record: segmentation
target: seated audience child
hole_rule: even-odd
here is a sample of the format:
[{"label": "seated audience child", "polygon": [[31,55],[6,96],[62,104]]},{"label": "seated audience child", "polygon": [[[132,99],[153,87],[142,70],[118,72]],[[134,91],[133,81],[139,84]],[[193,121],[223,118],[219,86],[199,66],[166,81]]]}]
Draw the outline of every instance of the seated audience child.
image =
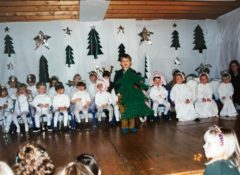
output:
[{"label": "seated audience child", "polygon": [[83,114],[85,119],[86,124],[88,121],[88,112],[89,106],[91,102],[90,96],[86,89],[86,85],[85,83],[80,81],[76,85],[77,90],[73,95],[71,101],[71,102],[74,106],[74,114],[76,118],[78,123],[82,122],[81,121],[80,114],[80,110]]},{"label": "seated audience child", "polygon": [[83,154],[79,156],[78,157],[75,161],[69,163],[63,170],[58,173],[58,175],[101,175],[101,171],[95,159],[92,155],[87,154]]},{"label": "seated audience child", "polygon": [[63,115],[63,120],[64,130],[67,130],[68,118],[68,109],[70,105],[70,101],[69,97],[65,94],[64,93],[65,90],[63,84],[60,82],[58,82],[55,87],[56,93],[57,93],[53,98],[52,107],[53,105],[54,115],[54,127],[55,131],[57,128],[57,124],[59,120],[59,114],[62,113]]},{"label": "seated audience child", "polygon": [[176,74],[176,83],[173,87],[170,93],[170,97],[174,104],[175,104],[176,116],[177,117],[179,121],[183,121],[194,120],[198,118],[197,115],[197,114],[194,108],[192,100],[192,95],[191,91],[188,87],[184,82],[185,78],[183,74],[179,72],[179,73]]},{"label": "seated audience child", "polygon": [[165,117],[167,115],[170,108],[170,103],[167,101],[168,93],[164,86],[163,85],[163,79],[161,74],[157,72],[155,72],[151,78],[152,78],[151,81],[152,86],[150,90],[150,94],[149,95],[153,103],[153,108],[152,106],[154,113],[154,117],[157,117],[158,115],[158,107],[160,104],[164,105],[165,108],[164,113]]},{"label": "seated audience child", "polygon": [[101,121],[101,114],[102,114],[104,110],[108,110],[109,114],[109,122],[112,121],[113,115],[113,109],[111,105],[112,104],[112,100],[111,95],[107,90],[107,89],[106,85],[104,81],[99,79],[98,81],[97,79],[97,91],[98,91],[96,95],[95,96],[95,102],[97,109],[97,113],[98,121]]},{"label": "seated audience child", "polygon": [[223,105],[222,109],[220,113],[221,118],[222,117],[227,117],[225,116],[232,117],[237,116],[238,114],[236,110],[232,100],[232,96],[234,91],[231,81],[231,75],[229,73],[226,73],[222,74],[222,81],[219,86],[218,89],[219,96],[221,101]]},{"label": "seated audience child", "polygon": [[2,85],[0,88],[0,118],[1,120],[0,125],[1,125],[6,128],[4,128],[6,133],[10,132],[9,131],[12,120],[12,115],[11,111],[13,106],[12,105],[12,101],[10,97],[9,98],[6,86]]},{"label": "seated audience child", "polygon": [[28,122],[27,119],[27,115],[29,112],[29,101],[32,101],[31,97],[27,92],[27,85],[22,83],[18,86],[17,91],[17,93],[12,96],[13,101],[14,99],[13,106],[13,112],[12,117],[13,121],[17,128],[17,133],[20,133],[20,128],[17,117],[18,116],[20,115],[24,123],[25,127],[25,132],[28,132],[29,130]]},{"label": "seated audience child", "polygon": [[239,109],[240,111],[240,66],[238,61],[236,60],[232,60],[229,64],[229,72],[231,76],[231,80],[234,90],[232,98],[233,96],[233,102],[235,105],[238,111]]},{"label": "seated audience child", "polygon": [[14,76],[10,76],[8,82],[9,87],[7,89],[9,95],[11,98],[13,94],[16,94],[18,85],[19,83],[17,79],[18,78]]},{"label": "seated audience child", "polygon": [[213,99],[213,91],[211,86],[208,82],[209,78],[207,73],[201,73],[199,76],[200,82],[197,87],[197,92],[196,99],[195,108],[198,114],[199,118],[207,118],[209,117],[218,116],[218,108],[215,101]]},{"label": "seated audience child", "polygon": [[209,128],[204,135],[204,139],[205,143],[203,146],[205,154],[205,155],[209,160],[206,164],[204,175],[240,175],[240,150],[238,141],[237,137],[235,133],[232,129],[224,128],[219,128],[218,126],[214,126],[210,128]]},{"label": "seated audience child", "polygon": [[31,104],[36,108],[36,112],[34,117],[35,121],[35,129],[32,131],[36,132],[40,131],[40,117],[43,115],[47,116],[46,117],[47,124],[49,132],[50,130],[51,132],[51,126],[50,128],[51,122],[51,114],[50,110],[51,104],[51,99],[46,93],[46,84],[42,82],[38,82],[36,86],[37,86],[38,95],[36,96]]},{"label": "seated audience child", "polygon": [[0,162],[0,175],[14,175],[13,171],[12,170],[5,162],[1,161]]},{"label": "seated audience child", "polygon": [[49,156],[45,149],[40,145],[36,144],[27,143],[27,144],[21,147],[16,157],[16,161],[13,168],[16,175],[53,175],[55,172],[55,166],[52,160]]},{"label": "seated audience child", "polygon": [[37,94],[36,81],[36,76],[33,74],[29,74],[27,77],[27,81],[26,81],[28,85],[27,87],[28,93],[32,95],[33,99]]},{"label": "seated audience child", "polygon": [[57,76],[52,76],[49,81],[49,85],[48,94],[49,95],[51,99],[57,94],[55,88],[56,84],[60,81],[59,80]]}]

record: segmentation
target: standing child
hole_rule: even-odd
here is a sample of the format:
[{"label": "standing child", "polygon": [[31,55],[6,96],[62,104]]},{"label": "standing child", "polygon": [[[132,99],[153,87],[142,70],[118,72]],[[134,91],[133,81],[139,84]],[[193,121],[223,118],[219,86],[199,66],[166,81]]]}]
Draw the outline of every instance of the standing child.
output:
[{"label": "standing child", "polygon": [[232,129],[224,128],[220,128],[217,126],[212,126],[204,135],[204,139],[205,143],[203,147],[206,156],[210,161],[206,163],[206,167],[205,170],[204,175],[240,175],[240,150],[238,141],[237,137],[235,133]]},{"label": "standing child", "polygon": [[208,79],[208,74],[203,72],[199,76],[200,82],[197,87],[197,91],[195,107],[199,117],[202,118],[206,118],[216,116],[218,116],[218,109],[216,103],[213,99],[213,91],[211,86],[208,82],[209,78]]},{"label": "standing child", "polygon": [[95,102],[97,109],[98,122],[99,121],[101,121],[101,115],[103,111],[104,110],[108,110],[109,114],[109,122],[112,121],[113,115],[113,109],[111,105],[112,104],[112,100],[111,95],[107,90],[107,88],[105,82],[102,80],[98,80],[97,83],[97,91],[98,91],[96,95],[95,96]]},{"label": "standing child", "polygon": [[46,116],[47,122],[48,130],[51,131],[51,126],[50,128],[51,120],[51,114],[50,110],[51,104],[51,99],[46,93],[46,84],[42,82],[38,82],[36,86],[37,86],[38,95],[36,96],[31,104],[36,108],[36,112],[34,117],[35,119],[35,127],[34,132],[39,132],[40,130],[40,118],[43,114],[44,115]]},{"label": "standing child", "polygon": [[164,115],[167,116],[168,112],[170,109],[170,103],[167,101],[168,93],[164,86],[162,86],[163,84],[162,75],[160,73],[156,73],[152,76],[152,80],[151,81],[153,86],[151,87],[150,92],[150,97],[153,102],[154,117],[157,117],[158,115],[158,107],[160,104],[164,105],[165,109],[164,111]]},{"label": "standing child", "polygon": [[221,118],[222,117],[227,117],[225,116],[232,117],[237,116],[238,114],[236,110],[232,100],[232,96],[234,91],[231,81],[231,77],[229,73],[226,73],[222,74],[222,81],[219,86],[218,89],[219,96],[221,101],[223,105],[223,107],[220,113]]},{"label": "standing child", "polygon": [[50,85],[48,90],[48,94],[50,97],[51,98],[52,98],[57,94],[55,88],[56,84],[60,81],[59,80],[57,76],[53,76],[50,78],[49,85]]},{"label": "standing child", "polygon": [[70,101],[69,97],[65,94],[64,95],[65,90],[63,84],[60,82],[58,82],[55,87],[56,93],[57,93],[53,98],[52,107],[53,105],[53,110],[55,111],[54,118],[54,127],[56,131],[58,119],[59,118],[59,114],[61,113],[63,114],[63,118],[64,130],[67,130],[68,118],[68,109],[70,105]]},{"label": "standing child", "polygon": [[173,87],[170,93],[170,97],[174,104],[175,104],[176,116],[179,120],[180,121],[186,121],[198,119],[197,114],[194,108],[192,100],[192,95],[191,91],[188,87],[184,82],[185,78],[183,74],[179,72],[179,73],[176,74],[176,83]]},{"label": "standing child", "polygon": [[85,83],[80,81],[76,85],[77,90],[73,95],[71,101],[71,102],[74,106],[74,114],[77,120],[78,124],[81,122],[80,115],[80,111],[82,111],[85,119],[86,124],[88,121],[88,112],[89,106],[91,102],[90,96],[86,89],[86,85]]},{"label": "standing child", "polygon": [[27,119],[27,115],[29,112],[29,101],[31,101],[31,97],[27,92],[27,85],[23,83],[22,83],[18,86],[17,91],[17,93],[12,96],[12,99],[15,101],[14,104],[12,117],[13,121],[17,128],[17,133],[20,133],[20,127],[18,121],[17,116],[21,115],[22,120],[23,120],[25,127],[25,132],[28,132],[29,130],[28,122]]},{"label": "standing child", "polygon": [[11,112],[12,106],[12,101],[8,95],[7,89],[6,86],[2,85],[0,88],[0,118],[1,120],[0,125],[4,125],[2,126],[6,128],[4,128],[6,133],[10,132],[9,131],[12,120],[12,116]]}]

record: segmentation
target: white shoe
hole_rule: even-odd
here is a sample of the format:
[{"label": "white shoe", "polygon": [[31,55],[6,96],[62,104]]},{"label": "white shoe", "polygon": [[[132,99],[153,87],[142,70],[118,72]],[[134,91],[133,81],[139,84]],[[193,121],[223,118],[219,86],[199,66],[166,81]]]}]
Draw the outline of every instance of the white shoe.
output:
[{"label": "white shoe", "polygon": [[20,127],[17,127],[17,128],[16,132],[19,133],[20,133]]},{"label": "white shoe", "polygon": [[25,132],[28,132],[29,131],[29,127],[27,126],[25,126]]},{"label": "white shoe", "polygon": [[85,123],[88,123],[88,118],[85,118]]}]

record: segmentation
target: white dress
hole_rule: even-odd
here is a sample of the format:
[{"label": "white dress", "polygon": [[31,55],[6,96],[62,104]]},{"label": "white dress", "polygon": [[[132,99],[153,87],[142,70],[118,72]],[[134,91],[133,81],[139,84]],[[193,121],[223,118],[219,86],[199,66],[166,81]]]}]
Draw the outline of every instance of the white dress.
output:
[{"label": "white dress", "polygon": [[[83,110],[83,108],[87,103],[91,102],[90,96],[88,92],[86,90],[82,91],[79,91],[78,89],[78,91],[74,93],[71,100],[72,100],[72,101],[80,98],[81,100],[75,104],[74,108],[76,109],[74,110],[78,110],[78,112],[82,110]],[[86,111],[87,113],[87,108]]]},{"label": "white dress", "polygon": [[[197,87],[197,94],[196,99],[195,108],[199,116],[199,118],[206,118],[211,117],[218,116],[218,108],[215,101],[212,99],[213,95],[213,91],[211,85],[209,83],[205,84],[200,83]],[[210,99],[210,101],[207,101],[203,102],[203,99]]]},{"label": "white dress", "polygon": [[[221,83],[219,87],[218,88],[218,92],[220,99],[223,104],[223,107],[220,113],[220,116],[229,116],[229,117],[238,115],[238,114],[232,100],[232,96],[234,91],[233,87],[231,83]],[[225,99],[222,99],[222,97],[225,97]]]},{"label": "white dress", "polygon": [[[179,120],[180,121],[188,121],[196,119],[198,117],[193,105],[192,98],[192,93],[188,86],[185,84],[175,84],[172,89],[170,93],[170,97],[171,99],[175,104],[176,116]],[[185,103],[185,102],[188,98],[190,101],[190,103]]]}]

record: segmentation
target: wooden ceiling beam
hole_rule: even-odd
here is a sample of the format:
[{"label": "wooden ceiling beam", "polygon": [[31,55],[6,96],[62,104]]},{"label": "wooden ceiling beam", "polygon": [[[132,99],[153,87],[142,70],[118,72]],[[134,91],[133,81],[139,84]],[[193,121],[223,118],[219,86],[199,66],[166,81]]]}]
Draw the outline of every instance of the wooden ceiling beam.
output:
[{"label": "wooden ceiling beam", "polygon": [[18,6],[46,6],[67,5],[73,6],[74,5],[79,5],[79,1],[71,0],[62,1],[64,0],[58,0],[54,1],[54,0],[49,1],[39,0],[27,1],[23,1],[17,0],[19,1],[11,0],[6,0],[2,1],[2,0],[0,1],[0,5],[1,7]]},{"label": "wooden ceiling beam", "polygon": [[79,15],[79,11],[57,11],[53,12],[17,12],[1,13],[0,11],[0,16],[10,17],[11,16],[40,16],[38,17],[45,16],[55,16],[62,15],[60,16],[67,15]]}]

